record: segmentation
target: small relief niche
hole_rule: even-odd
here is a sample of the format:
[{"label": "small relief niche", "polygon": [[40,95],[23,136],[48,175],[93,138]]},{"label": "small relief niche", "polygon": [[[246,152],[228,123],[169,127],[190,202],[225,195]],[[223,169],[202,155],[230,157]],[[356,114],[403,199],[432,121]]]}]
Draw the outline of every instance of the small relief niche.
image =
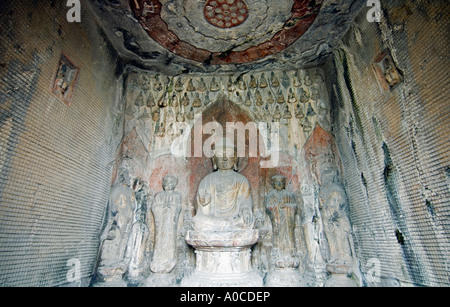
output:
[{"label": "small relief niche", "polygon": [[79,72],[79,68],[74,65],[65,55],[62,55],[59,61],[58,68],[53,82],[52,91],[59,99],[68,105],[71,104],[74,93],[75,90]]},{"label": "small relief niche", "polygon": [[385,92],[389,92],[397,86],[403,82],[403,76],[401,72],[397,67],[392,57],[389,52],[384,52],[376,58],[372,66],[377,77],[378,82],[381,90]]}]

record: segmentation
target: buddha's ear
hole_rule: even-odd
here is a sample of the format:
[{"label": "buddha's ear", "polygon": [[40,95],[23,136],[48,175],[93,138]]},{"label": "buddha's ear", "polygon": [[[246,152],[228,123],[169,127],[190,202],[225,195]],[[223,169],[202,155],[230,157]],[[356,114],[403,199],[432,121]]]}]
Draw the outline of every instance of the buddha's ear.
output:
[{"label": "buddha's ear", "polygon": [[218,169],[217,163],[216,162],[214,158],[214,157],[210,160],[212,160],[213,168],[214,171],[217,171]]},{"label": "buddha's ear", "polygon": [[239,164],[240,160],[239,157],[236,161],[236,162],[233,167],[233,169],[235,172],[239,172]]}]

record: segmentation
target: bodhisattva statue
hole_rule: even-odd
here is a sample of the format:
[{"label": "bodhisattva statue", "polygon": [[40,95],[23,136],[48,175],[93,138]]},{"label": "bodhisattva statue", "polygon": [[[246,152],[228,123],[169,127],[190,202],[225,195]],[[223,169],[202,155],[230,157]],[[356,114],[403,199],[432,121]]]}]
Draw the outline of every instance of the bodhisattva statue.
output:
[{"label": "bodhisattva statue", "polygon": [[[219,145],[214,149],[213,164],[215,172],[207,176],[202,180],[198,189],[196,201],[196,214],[192,220],[193,229],[206,231],[210,230],[214,231],[244,229],[251,229],[253,225],[252,200],[250,192],[250,185],[247,178],[237,172],[238,159],[236,155],[235,148],[228,143],[223,146]],[[227,139],[223,141],[227,143]]]},{"label": "bodhisattva statue", "polygon": [[173,270],[177,262],[176,244],[177,240],[177,229],[179,217],[182,207],[182,197],[180,193],[174,190],[178,183],[177,179],[172,176],[165,176],[162,181],[163,191],[156,195],[151,209],[154,217],[155,227],[155,244],[153,258],[150,267],[152,272],[164,274],[169,273]]},{"label": "bodhisattva statue", "polygon": [[136,217],[137,221],[133,225],[129,239],[126,259],[127,257],[129,262],[128,267],[127,278],[130,283],[134,284],[138,284],[148,271],[148,259],[150,252],[150,232],[146,222],[146,213],[144,208],[140,208],[136,213]]},{"label": "bodhisattva statue", "polygon": [[144,185],[141,179],[135,179],[133,186],[135,193],[137,208],[135,215],[135,221],[132,227],[128,242],[125,258],[128,265],[127,279],[132,284],[138,284],[148,271],[149,264],[148,259],[150,252],[150,231],[146,223],[147,200],[147,196],[144,190]]},{"label": "bodhisattva statue", "polygon": [[258,241],[258,231],[253,229],[252,197],[249,182],[245,177],[237,172],[238,160],[235,147],[230,140],[224,139],[222,143],[217,143],[213,152],[213,164],[215,172],[205,177],[201,182],[198,189],[196,200],[196,214],[192,219],[192,229],[186,234],[186,241],[195,248],[196,256],[196,268],[194,274],[182,280],[181,285],[191,287],[214,286],[262,286],[262,278],[251,269],[251,247]]},{"label": "bodhisattva statue", "polygon": [[272,255],[274,268],[268,274],[266,281],[266,286],[300,286],[301,282],[299,274],[297,269],[299,265],[299,258],[297,254],[295,235],[296,220],[298,212],[298,205],[295,196],[286,189],[286,177],[279,175],[271,177],[271,182],[273,189],[267,194],[265,199],[266,211],[269,216],[272,223],[273,248]]},{"label": "bodhisattva statue", "polygon": [[122,166],[119,169],[118,182],[111,190],[106,218],[106,225],[105,230],[101,237],[102,244],[100,254],[100,261],[97,273],[98,286],[105,284],[110,284],[114,286],[126,286],[122,279],[127,267],[125,260],[125,252],[133,221],[134,212],[136,207],[136,202],[133,190],[131,188],[131,181],[126,167]]},{"label": "bodhisattva statue", "polygon": [[352,240],[351,233],[351,227],[347,212],[347,207],[348,203],[345,191],[343,187],[340,183],[337,169],[333,166],[325,166],[321,173],[321,183],[319,191],[319,207],[322,216],[324,231],[327,243],[327,248],[323,251],[327,264],[327,270],[332,274],[332,278],[324,286],[357,286],[347,275],[352,274],[352,253],[351,244]]}]

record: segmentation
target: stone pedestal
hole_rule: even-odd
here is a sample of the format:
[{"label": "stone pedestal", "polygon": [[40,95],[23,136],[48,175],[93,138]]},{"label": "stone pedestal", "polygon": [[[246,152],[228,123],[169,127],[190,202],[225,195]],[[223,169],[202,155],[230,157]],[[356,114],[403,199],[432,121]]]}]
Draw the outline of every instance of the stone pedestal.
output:
[{"label": "stone pedestal", "polygon": [[349,265],[343,264],[327,264],[326,268],[331,275],[329,279],[325,283],[324,287],[358,287],[357,283],[349,276],[351,269]]},{"label": "stone pedestal", "polygon": [[181,287],[263,287],[263,281],[260,275],[251,269],[251,248],[258,240],[258,230],[233,230],[220,232],[208,231],[189,231],[186,237],[187,243],[195,248],[196,252],[196,268],[193,274],[183,279],[181,283]]},{"label": "stone pedestal", "polygon": [[324,286],[325,287],[340,287],[344,288],[353,287],[358,287],[357,283],[352,279],[345,274],[331,274],[331,276],[326,282]]},{"label": "stone pedestal", "polygon": [[176,275],[173,273],[161,274],[163,273],[152,273],[142,285],[144,287],[174,287],[176,284]]},{"label": "stone pedestal", "polygon": [[126,271],[126,265],[123,263],[119,265],[103,266],[99,268],[97,273],[98,275],[98,281],[92,287],[127,287],[127,283],[122,279]]},{"label": "stone pedestal", "polygon": [[302,279],[299,273],[297,268],[292,268],[290,269],[287,268],[283,269],[276,269],[272,270],[267,274],[265,283],[266,287],[306,287],[306,283],[302,281]]}]

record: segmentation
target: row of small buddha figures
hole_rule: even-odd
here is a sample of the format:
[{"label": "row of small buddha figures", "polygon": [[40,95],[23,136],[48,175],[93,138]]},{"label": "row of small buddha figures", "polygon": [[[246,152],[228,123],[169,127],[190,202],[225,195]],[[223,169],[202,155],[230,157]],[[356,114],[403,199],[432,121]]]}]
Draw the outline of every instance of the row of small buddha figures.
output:
[{"label": "row of small buddha figures", "polygon": [[[141,279],[149,269],[155,274],[170,274],[177,264],[178,221],[182,210],[182,195],[176,191],[177,179],[173,176],[165,176],[162,181],[163,191],[157,194],[151,201],[147,202],[141,179],[135,180],[132,189],[126,186],[126,171],[120,173],[121,183],[112,189],[110,202],[109,217],[101,249],[100,261],[96,280],[99,284],[126,285],[124,278],[131,284],[143,283]],[[261,215],[254,216],[250,184],[246,177],[236,171],[238,160],[233,146],[217,145],[212,160],[215,171],[203,179],[198,188],[196,200],[196,214],[188,222],[188,227],[181,233],[184,237],[188,230],[199,232],[204,236],[247,231],[261,226],[265,217]],[[286,177],[279,175],[271,177],[272,190],[265,196],[265,210],[271,221],[273,250],[273,265],[276,270],[295,270],[299,265],[299,259],[296,248],[295,237],[295,220],[299,210],[299,204],[294,194],[286,190]],[[343,209],[346,200],[342,187],[336,184],[335,175],[331,168],[323,171],[320,197],[324,230],[327,236],[330,267],[335,263],[341,268],[343,263],[348,266],[351,261],[351,252],[347,244],[350,225]],[[149,251],[150,232],[145,221],[146,203],[148,203],[154,220],[154,238],[153,251]],[[151,253],[152,258],[149,264],[148,258]]]},{"label": "row of small buddha figures", "polygon": [[[257,89],[253,91],[246,91],[246,96],[236,95],[236,101],[242,101],[243,105],[248,107],[255,106],[262,106],[266,103],[270,105],[275,103],[281,105],[286,104],[304,104],[311,100],[316,101],[320,99],[321,97],[319,89],[315,87],[311,87],[308,92],[301,88],[295,90],[290,87],[287,91],[287,99],[285,93],[281,90],[274,91],[270,90],[264,91]],[[166,95],[162,95],[159,99],[150,92],[148,93],[140,92],[134,103],[135,106],[146,106],[151,108],[157,106],[161,108],[169,106],[176,107],[180,106],[198,108],[209,105],[212,101],[209,91],[203,94],[198,92],[189,94],[187,92],[179,95],[174,92],[170,95],[166,92]]]},{"label": "row of small buddha figures", "polygon": [[308,72],[304,73],[303,83],[300,72],[294,71],[289,74],[284,71],[279,78],[275,72],[271,72],[270,77],[266,77],[266,73],[261,73],[259,78],[255,75],[250,75],[250,80],[247,82],[248,77],[242,76],[233,81],[232,77],[229,77],[226,84],[222,85],[222,80],[220,77],[218,82],[213,76],[208,87],[203,77],[199,77],[194,86],[194,77],[188,78],[186,88],[181,78],[175,78],[167,77],[165,82],[159,75],[152,77],[143,73],[138,79],[138,86],[145,91],[152,90],[156,92],[160,92],[164,90],[170,92],[174,91],[180,93],[184,91],[191,92],[216,92],[221,90],[222,86],[230,93],[237,90],[244,91],[248,89],[264,89],[269,87],[273,89],[279,88],[282,86],[285,88],[292,86],[296,87],[316,85],[320,85],[324,83],[323,77],[318,71],[314,71],[311,76]]},{"label": "row of small buddha figures", "polygon": [[[172,108],[168,108],[166,113],[161,117],[160,110],[156,111],[152,114],[152,118],[154,125],[154,135],[158,137],[165,137],[166,135],[179,136],[182,132],[175,123],[181,123],[186,121],[193,121],[195,118],[195,113],[191,110],[185,114],[183,110],[175,114]],[[258,110],[254,113],[259,121],[268,123],[268,128],[270,129],[272,123],[280,123],[288,127],[289,125],[289,120],[293,118],[292,114],[288,108],[285,108],[284,113],[276,106],[273,112],[268,108]],[[315,111],[309,106],[306,117],[303,110],[299,109],[295,110],[295,118],[299,120],[299,125],[305,133],[310,133],[313,129],[315,122],[314,116],[316,115]],[[329,129],[328,111],[325,106],[319,106],[319,114],[316,121],[325,129]],[[284,123],[280,121],[284,119]]]}]

